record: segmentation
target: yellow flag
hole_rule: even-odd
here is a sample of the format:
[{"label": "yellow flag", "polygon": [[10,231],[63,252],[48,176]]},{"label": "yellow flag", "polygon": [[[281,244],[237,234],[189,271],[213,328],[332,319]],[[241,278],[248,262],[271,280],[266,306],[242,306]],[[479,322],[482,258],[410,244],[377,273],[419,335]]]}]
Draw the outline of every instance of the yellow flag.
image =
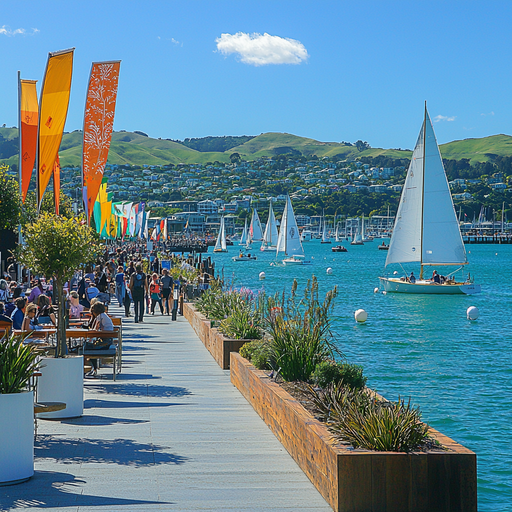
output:
[{"label": "yellow flag", "polygon": [[52,175],[64,129],[68,110],[73,63],[74,48],[49,54],[46,70],[41,93],[39,120],[37,163],[37,191],[38,207],[40,207],[44,193]]}]

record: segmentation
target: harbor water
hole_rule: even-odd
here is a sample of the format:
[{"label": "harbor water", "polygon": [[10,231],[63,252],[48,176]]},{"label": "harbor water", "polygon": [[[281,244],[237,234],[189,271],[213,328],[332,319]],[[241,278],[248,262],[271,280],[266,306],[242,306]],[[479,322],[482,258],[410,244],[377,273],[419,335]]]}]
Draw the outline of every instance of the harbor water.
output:
[{"label": "harbor water", "polygon": [[[311,265],[285,266],[271,266],[275,252],[261,252],[255,243],[252,252],[258,256],[256,261],[233,262],[231,258],[239,253],[239,246],[228,247],[228,253],[210,254],[218,272],[223,271],[225,279],[234,282],[235,287],[246,286],[255,291],[263,289],[268,293],[289,291],[294,277],[302,287],[313,274],[318,277],[321,297],[336,284],[339,293],[333,315],[333,328],[337,345],[349,361],[363,366],[368,379],[368,385],[389,399],[404,398],[421,407],[423,421],[477,453],[479,510],[493,512],[512,511],[512,339],[510,322],[512,317],[512,245],[468,245],[469,272],[482,287],[482,293],[477,295],[410,295],[374,292],[384,268],[386,252],[378,250],[379,239],[361,246],[352,246],[346,241],[347,253],[333,253],[330,245],[314,240],[303,245]],[[353,312],[361,308],[368,312],[368,321],[363,324],[356,324]],[[465,313],[470,306],[476,306],[481,313],[477,321],[469,321]],[[263,281],[258,278],[261,271],[267,275]]]}]

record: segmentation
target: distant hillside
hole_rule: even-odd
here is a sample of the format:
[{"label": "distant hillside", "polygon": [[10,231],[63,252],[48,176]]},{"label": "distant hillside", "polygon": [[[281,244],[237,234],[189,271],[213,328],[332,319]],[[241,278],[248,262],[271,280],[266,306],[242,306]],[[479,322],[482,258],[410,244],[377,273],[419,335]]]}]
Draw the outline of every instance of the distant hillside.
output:
[{"label": "distant hillside", "polygon": [[[411,157],[411,151],[392,149],[371,148],[359,151],[357,147],[348,143],[322,142],[307,138],[285,133],[265,133],[255,137],[208,137],[201,139],[188,139],[184,141],[177,141],[150,138],[141,132],[137,133],[121,131],[113,134],[108,162],[113,164],[154,165],[177,164],[177,163],[202,164],[209,162],[229,162],[232,153],[238,153],[243,159],[250,160],[290,153],[299,156],[337,157],[345,159],[382,156],[397,159]],[[467,158],[471,163],[491,161],[497,156],[512,156],[512,137],[507,135],[496,135],[478,139],[467,139],[448,143],[439,147],[444,158],[456,160]],[[76,131],[64,135],[61,146],[60,155],[62,165],[80,165],[81,159],[82,131]],[[0,163],[18,164],[18,151],[17,128],[0,128]],[[184,144],[188,140],[188,145],[203,149],[210,147],[230,147],[223,151],[200,151]]]}]

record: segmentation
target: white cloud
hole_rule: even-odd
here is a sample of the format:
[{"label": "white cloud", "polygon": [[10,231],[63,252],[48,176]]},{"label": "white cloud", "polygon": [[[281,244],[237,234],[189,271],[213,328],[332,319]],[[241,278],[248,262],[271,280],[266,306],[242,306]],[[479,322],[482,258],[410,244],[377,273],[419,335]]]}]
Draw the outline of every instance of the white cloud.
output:
[{"label": "white cloud", "polygon": [[305,47],[301,42],[293,39],[270,35],[266,33],[262,34],[256,33],[251,34],[239,32],[235,34],[221,34],[222,37],[216,38],[217,48],[220,53],[227,55],[234,53],[239,55],[241,62],[256,66],[260,66],[270,64],[299,64],[304,61],[306,61],[309,56]]},{"label": "white cloud", "polygon": [[454,121],[456,118],[456,116],[449,116],[437,115],[437,116],[433,118],[434,122],[445,121]]},{"label": "white cloud", "polygon": [[494,111],[492,111],[488,113],[482,113],[481,116],[493,116],[495,115]]},{"label": "white cloud", "polygon": [[23,28],[19,28],[14,30],[10,29],[8,26],[4,25],[0,27],[0,35],[12,36],[21,35],[32,35],[36,34],[40,32],[39,29],[35,28],[32,29],[32,32],[27,32],[27,30]]},{"label": "white cloud", "polygon": [[171,37],[172,38],[163,38],[159,36],[157,36],[158,41],[159,40],[162,40],[169,41],[176,45],[183,47],[183,43]]}]

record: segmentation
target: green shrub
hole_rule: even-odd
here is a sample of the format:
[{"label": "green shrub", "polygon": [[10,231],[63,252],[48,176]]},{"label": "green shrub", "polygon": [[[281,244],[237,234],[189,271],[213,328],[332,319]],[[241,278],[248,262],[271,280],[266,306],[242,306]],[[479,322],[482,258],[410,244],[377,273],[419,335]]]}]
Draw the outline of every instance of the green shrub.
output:
[{"label": "green shrub", "polygon": [[20,393],[27,387],[29,380],[38,367],[37,359],[38,355],[31,346],[23,344],[24,336],[9,334],[11,335],[4,335],[0,341],[0,394]]},{"label": "green shrub", "polygon": [[328,428],[337,439],[350,443],[355,448],[361,448],[378,451],[410,452],[416,450],[432,439],[428,435],[428,425],[422,423],[420,410],[411,406],[410,401],[407,405],[399,398],[397,402],[389,402],[370,397],[368,393],[364,390],[351,389],[340,384],[330,384],[326,389],[322,390],[315,389],[309,386],[308,391],[318,419],[325,422]]},{"label": "green shrub", "polygon": [[235,308],[231,310],[230,315],[225,319],[221,321],[219,329],[222,333],[231,338],[238,339],[260,339],[262,335],[257,314],[253,312],[250,303],[240,303],[242,304],[237,304]]},{"label": "green shrub", "polygon": [[340,383],[353,389],[361,389],[365,387],[367,379],[367,377],[363,376],[363,370],[362,366],[346,363],[337,363],[333,361],[323,361],[317,365],[311,377],[311,378],[315,384],[323,388],[327,387],[331,382],[336,384]]},{"label": "green shrub", "polygon": [[350,405],[354,404],[359,410],[363,412],[368,408],[370,400],[368,393],[363,390],[356,389],[352,389],[339,383],[331,383],[323,389],[314,388],[310,385],[306,389],[314,406],[316,416],[319,420],[329,424],[333,417],[343,416]]},{"label": "green shrub", "polygon": [[271,370],[271,365],[269,364],[270,356],[270,351],[268,341],[262,339],[260,340],[255,340],[244,344],[239,351],[240,355],[248,360],[257,368],[261,370]]},{"label": "green shrub", "polygon": [[332,433],[342,440],[350,443],[353,447],[379,451],[411,452],[418,449],[429,439],[428,426],[421,422],[421,414],[418,408],[411,407],[410,400],[407,405],[399,398],[396,403],[377,400],[371,400],[368,406],[363,411],[354,403],[350,404],[343,415],[332,415],[328,425]]},{"label": "green shrub", "polygon": [[336,288],[327,293],[322,304],[318,297],[318,282],[314,275],[305,288],[303,297],[299,302],[296,298],[297,281],[294,281],[290,297],[286,300],[284,293],[281,299],[277,297],[267,299],[266,324],[272,338],[271,347],[271,359],[275,365],[275,369],[285,381],[308,381],[316,366],[323,361],[334,358],[337,351],[331,340],[330,319],[333,307],[333,301],[337,293]]}]

